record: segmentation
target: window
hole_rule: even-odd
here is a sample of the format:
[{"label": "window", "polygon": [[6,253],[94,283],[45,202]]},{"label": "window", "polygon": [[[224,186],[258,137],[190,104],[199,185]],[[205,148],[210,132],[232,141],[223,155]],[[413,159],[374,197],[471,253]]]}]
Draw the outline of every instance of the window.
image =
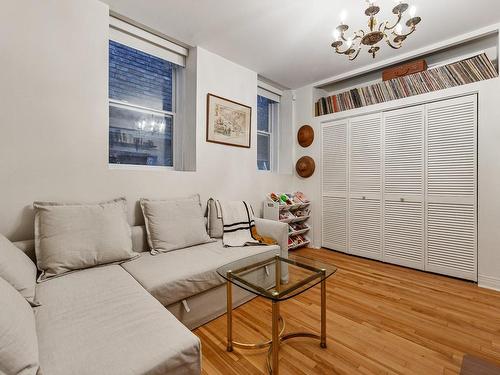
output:
[{"label": "window", "polygon": [[161,166],[173,167],[173,136],[175,116],[175,75],[176,65],[168,61],[117,42],[110,40],[109,47],[109,164],[123,164]]},{"label": "window", "polygon": [[270,171],[274,168],[273,161],[275,139],[277,127],[278,109],[279,103],[262,95],[258,95],[257,100],[257,166],[258,170],[263,170]]}]

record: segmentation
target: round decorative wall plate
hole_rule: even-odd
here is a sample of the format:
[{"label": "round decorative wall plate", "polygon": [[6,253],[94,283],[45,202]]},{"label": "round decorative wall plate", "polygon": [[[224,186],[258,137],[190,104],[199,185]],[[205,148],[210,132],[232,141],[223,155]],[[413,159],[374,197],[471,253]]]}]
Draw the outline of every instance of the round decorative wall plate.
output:
[{"label": "round decorative wall plate", "polygon": [[314,137],[314,132],[313,128],[309,125],[302,125],[298,131],[297,136],[298,143],[303,147],[307,147],[311,145],[313,143]]},{"label": "round decorative wall plate", "polygon": [[303,156],[297,161],[296,166],[296,171],[298,175],[304,178],[308,178],[308,177],[312,176],[315,170],[315,164],[314,159],[308,156]]}]

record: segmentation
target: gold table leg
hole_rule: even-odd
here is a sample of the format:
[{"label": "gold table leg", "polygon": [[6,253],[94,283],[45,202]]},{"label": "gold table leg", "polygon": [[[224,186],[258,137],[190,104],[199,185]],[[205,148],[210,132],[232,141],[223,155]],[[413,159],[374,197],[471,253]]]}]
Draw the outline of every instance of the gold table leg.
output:
[{"label": "gold table leg", "polygon": [[321,282],[321,329],[320,344],[321,348],[325,348],[327,347],[326,340],[326,279],[324,278],[325,274],[325,271],[323,271],[323,278]]},{"label": "gold table leg", "polygon": [[279,258],[279,254],[278,254],[274,257],[276,257],[275,264],[275,289],[278,293],[280,291],[281,287],[281,262]]},{"label": "gold table leg", "polygon": [[[227,342],[227,352],[233,352],[233,346],[245,349],[257,349],[269,346],[267,361],[267,365],[269,372],[273,375],[279,375],[279,354],[281,342],[291,339],[301,337],[305,337],[319,339],[321,348],[327,348],[326,337],[326,271],[322,270],[323,275],[321,282],[321,330],[320,335],[306,332],[296,332],[284,334],[285,326],[284,320],[280,316],[280,304],[279,300],[272,300],[272,339],[258,344],[250,344],[234,342],[232,336],[232,292],[231,271],[227,272]],[[276,281],[274,294],[278,295],[281,284],[280,280],[281,274],[280,262],[277,259],[276,266]]]},{"label": "gold table leg", "polygon": [[[226,282],[227,288],[226,286],[227,298],[227,349],[228,353],[233,351],[232,328],[232,307],[233,309],[232,302],[232,282],[229,280]],[[231,271],[228,271],[227,275],[228,279],[230,279],[231,275]]]},{"label": "gold table leg", "polygon": [[[272,354],[272,375],[279,375],[279,357],[280,341],[281,339],[279,329],[280,308],[279,301],[272,300],[272,342],[271,346]],[[277,253],[275,263],[275,290],[272,294],[278,295],[281,288],[281,262]]]},{"label": "gold table leg", "polygon": [[272,363],[272,367],[271,365],[273,375],[279,375],[279,355],[280,343],[279,320],[280,312],[279,305],[279,301],[273,301],[272,304]]}]

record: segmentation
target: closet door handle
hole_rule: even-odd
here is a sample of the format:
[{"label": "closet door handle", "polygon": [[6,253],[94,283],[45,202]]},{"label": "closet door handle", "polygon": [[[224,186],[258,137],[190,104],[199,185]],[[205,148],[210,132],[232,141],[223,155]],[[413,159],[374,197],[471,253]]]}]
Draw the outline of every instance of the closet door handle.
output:
[{"label": "closet door handle", "polygon": [[400,201],[403,202],[406,200],[404,198],[400,198]]},{"label": "closet door handle", "polygon": [[362,200],[365,200],[366,198],[366,196],[362,196]]}]

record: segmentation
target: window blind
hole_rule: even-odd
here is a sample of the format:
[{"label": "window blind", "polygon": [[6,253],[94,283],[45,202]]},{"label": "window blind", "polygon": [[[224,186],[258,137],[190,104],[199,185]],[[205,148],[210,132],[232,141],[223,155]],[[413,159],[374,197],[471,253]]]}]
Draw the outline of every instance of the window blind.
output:
[{"label": "window blind", "polygon": [[277,89],[270,85],[264,82],[259,81],[258,84],[258,95],[266,98],[278,103],[280,102],[281,97],[283,93],[281,90]]},{"label": "window blind", "polygon": [[154,34],[113,16],[110,16],[110,33],[109,38],[114,41],[131,47],[171,62],[183,67],[186,65],[186,58],[188,54],[188,49]]}]

